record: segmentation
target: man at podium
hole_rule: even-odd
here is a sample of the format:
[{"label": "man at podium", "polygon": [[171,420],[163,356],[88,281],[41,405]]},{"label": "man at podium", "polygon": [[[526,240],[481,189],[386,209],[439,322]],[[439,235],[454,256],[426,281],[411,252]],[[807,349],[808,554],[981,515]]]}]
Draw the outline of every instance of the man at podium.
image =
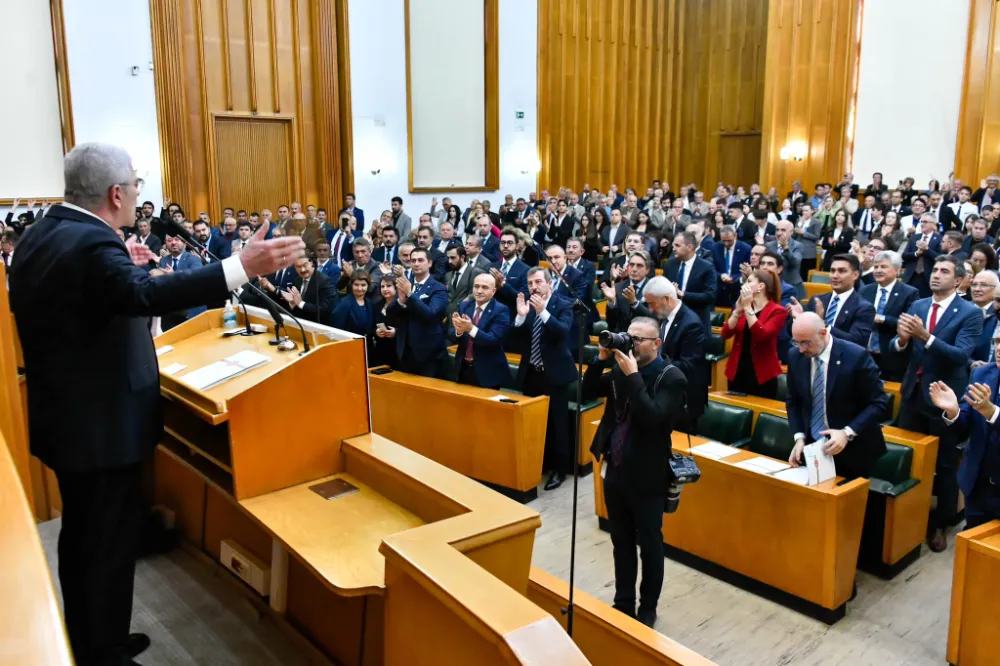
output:
[{"label": "man at podium", "polygon": [[134,664],[132,658],[150,644],[147,636],[129,633],[135,564],[141,518],[141,468],[161,437],[162,425],[157,359],[148,326],[148,318],[225,299],[229,292],[252,278],[288,266],[304,255],[304,244],[298,236],[265,240],[265,224],[237,257],[154,278],[138,267],[153,258],[150,248],[137,244],[127,248],[117,231],[133,224],[136,201],[142,186],[126,150],[110,145],[92,143],[78,145],[65,156],[65,203],[54,207],[23,236],[10,270],[10,300],[22,344],[28,389],[28,411],[31,452],[55,472],[64,504],[59,545],[59,571],[67,630],[77,665]]}]

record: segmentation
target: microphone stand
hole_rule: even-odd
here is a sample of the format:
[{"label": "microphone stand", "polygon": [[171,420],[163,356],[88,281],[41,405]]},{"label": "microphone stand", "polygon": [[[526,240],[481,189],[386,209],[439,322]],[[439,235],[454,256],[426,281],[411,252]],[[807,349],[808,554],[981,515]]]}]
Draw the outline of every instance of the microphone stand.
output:
[{"label": "microphone stand", "polygon": [[[238,334],[241,336],[250,336],[257,335],[259,331],[254,331],[251,327],[250,322],[245,303],[239,292],[234,290],[229,293],[236,298],[240,306],[242,306],[246,325],[244,330]],[[199,253],[198,248],[190,241],[181,237],[187,248],[196,252]],[[205,250],[206,254],[211,254],[206,250]],[[211,255],[214,259],[214,255]]]},{"label": "microphone stand", "polygon": [[[303,342],[303,350],[300,355],[308,353],[310,349],[304,328],[300,321],[288,310],[271,299],[269,295],[249,281],[246,286],[251,290],[264,299],[263,303],[270,303],[279,314],[288,315],[298,326],[302,334]],[[173,234],[181,237],[188,246],[198,250],[199,254],[203,254],[213,260],[221,262],[221,259],[212,253],[203,245],[192,237],[190,233],[172,219],[167,224]],[[279,316],[275,320],[275,332],[279,342],[271,341],[272,345],[279,344],[280,340],[278,332],[279,328],[284,326],[283,317]],[[249,328],[249,321],[244,305],[244,312]],[[265,304],[265,309],[271,310]]]},{"label": "microphone stand", "polygon": [[[582,430],[582,388],[583,374],[582,351],[585,345],[587,321],[590,309],[581,299],[577,297],[573,288],[562,274],[550,268],[551,272],[565,285],[571,294],[573,311],[578,315],[577,384],[576,407],[575,411],[576,421],[576,441],[572,443],[573,455],[573,498],[571,532],[570,574],[569,579],[569,594],[567,607],[562,609],[562,613],[567,616],[567,633],[571,638],[573,634],[574,604],[575,555],[576,543],[578,502],[579,466],[579,458],[577,446]],[[536,240],[533,246],[540,248]]]}]

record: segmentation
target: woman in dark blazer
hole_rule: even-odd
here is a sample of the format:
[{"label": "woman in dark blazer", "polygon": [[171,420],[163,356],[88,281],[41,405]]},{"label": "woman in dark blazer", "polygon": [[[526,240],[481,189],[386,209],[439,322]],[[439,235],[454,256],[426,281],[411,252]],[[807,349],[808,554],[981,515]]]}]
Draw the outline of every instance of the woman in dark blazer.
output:
[{"label": "woman in dark blazer", "polygon": [[373,358],[374,346],[375,317],[374,304],[366,296],[372,280],[366,271],[359,270],[352,275],[350,286],[351,293],[348,297],[340,299],[333,313],[332,320],[333,327],[360,335],[365,336],[369,359]]},{"label": "woman in dark blazer", "polygon": [[777,392],[777,378],[782,372],[777,350],[778,334],[784,329],[788,314],[780,304],[780,281],[773,271],[763,269],[752,272],[741,289],[741,293],[728,320],[724,323],[721,334],[724,339],[735,338],[727,363],[725,373],[729,383],[729,390],[774,399]]},{"label": "woman in dark blazer", "polygon": [[375,301],[373,308],[375,332],[374,330],[373,351],[369,355],[369,367],[386,365],[398,370],[399,364],[396,349],[396,322],[391,313],[387,316],[386,312],[388,307],[396,297],[395,276],[385,275],[380,278],[380,298]]},{"label": "woman in dark blazer", "polygon": [[834,257],[840,254],[845,254],[851,252],[851,243],[854,238],[854,230],[850,223],[849,215],[845,209],[838,209],[822,232],[821,245],[825,251],[822,264],[822,271],[829,271]]}]

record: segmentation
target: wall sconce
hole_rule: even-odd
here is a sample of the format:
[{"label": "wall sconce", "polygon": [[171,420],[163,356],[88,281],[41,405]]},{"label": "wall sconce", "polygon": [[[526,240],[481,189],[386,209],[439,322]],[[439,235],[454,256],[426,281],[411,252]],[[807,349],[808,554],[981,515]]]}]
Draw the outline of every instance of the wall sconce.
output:
[{"label": "wall sconce", "polygon": [[801,161],[807,156],[808,150],[808,145],[802,141],[796,141],[798,142],[793,142],[781,148],[780,153],[780,158],[785,161]]},{"label": "wall sconce", "polygon": [[520,172],[522,175],[526,175],[540,172],[542,166],[540,160],[536,157],[532,158],[527,158],[522,164],[520,168]]}]

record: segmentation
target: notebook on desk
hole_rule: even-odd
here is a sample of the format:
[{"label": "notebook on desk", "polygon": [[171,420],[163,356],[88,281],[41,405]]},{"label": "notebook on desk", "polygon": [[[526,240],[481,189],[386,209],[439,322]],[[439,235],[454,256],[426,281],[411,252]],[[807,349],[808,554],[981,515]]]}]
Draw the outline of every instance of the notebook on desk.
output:
[{"label": "notebook on desk", "polygon": [[244,350],[235,354],[192,371],[178,378],[181,381],[195,389],[201,391],[213,388],[228,380],[270,362],[270,357],[251,350]]}]

